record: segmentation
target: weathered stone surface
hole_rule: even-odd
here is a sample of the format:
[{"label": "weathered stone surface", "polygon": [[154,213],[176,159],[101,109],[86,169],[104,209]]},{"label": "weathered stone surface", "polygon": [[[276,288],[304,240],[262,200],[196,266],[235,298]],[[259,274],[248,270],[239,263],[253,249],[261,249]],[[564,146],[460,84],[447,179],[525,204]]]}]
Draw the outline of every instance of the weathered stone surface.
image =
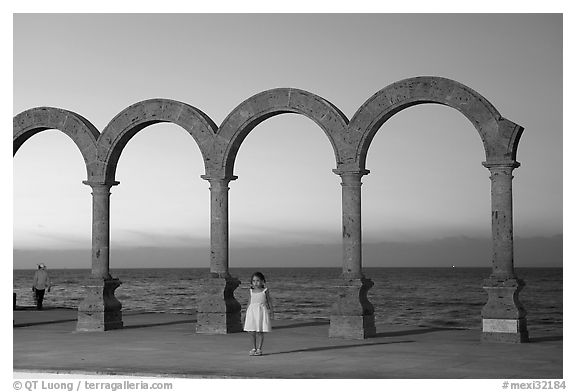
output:
[{"label": "weathered stone surface", "polygon": [[210,158],[209,151],[216,132],[216,125],[207,115],[198,109],[184,103],[172,100],[158,98],[139,102],[128,107],[121,112],[107,125],[98,141],[98,157],[103,163],[104,173],[98,173],[99,178],[104,176],[107,181],[113,181],[118,160],[124,147],[135,134],[146,127],[159,122],[169,122],[179,125],[191,135],[199,147],[205,162]]},{"label": "weathered stone surface", "polygon": [[493,253],[492,257],[493,271],[494,275],[510,276],[514,276],[513,258],[513,226],[512,171],[520,165],[516,161],[505,164],[484,164],[490,171],[491,189],[492,229],[492,237]]},{"label": "weathered stone surface", "polygon": [[110,221],[110,188],[118,183],[112,183],[104,184],[89,182],[84,182],[91,186],[93,198],[92,221],[92,268],[91,275],[96,278],[107,279],[111,277],[109,273]]},{"label": "weathered stone surface", "polygon": [[527,325],[525,317],[518,319],[483,319],[482,338],[481,338],[483,342],[524,343],[529,342],[529,333],[527,329]]},{"label": "weathered stone surface", "polygon": [[302,90],[286,88],[280,88],[262,92],[253,96],[242,103],[231,112],[218,129],[218,136],[226,140],[228,145],[222,157],[212,157],[220,163],[220,167],[224,168],[227,174],[233,173],[235,158],[242,142],[253,128],[258,124],[271,117],[283,113],[296,113],[304,115],[319,125],[325,133],[334,149],[335,162],[341,161],[338,157],[342,136],[346,129],[347,120],[337,108],[324,99],[313,94]]},{"label": "weathered stone surface", "polygon": [[330,319],[329,336],[330,338],[353,339],[364,339],[376,336],[376,330],[375,326],[374,315],[358,316],[344,316],[332,315]]},{"label": "weathered stone surface", "polygon": [[223,277],[228,276],[229,237],[228,193],[229,189],[228,185],[230,181],[236,179],[236,177],[220,179],[221,178],[212,178],[205,176],[201,177],[210,181],[211,209],[211,236],[210,273]]},{"label": "weathered stone surface", "polygon": [[529,343],[529,335],[527,330],[522,332],[516,333],[509,333],[483,332],[481,336],[481,341],[489,343]]},{"label": "weathered stone surface", "polygon": [[198,306],[196,332],[207,334],[223,334],[239,332],[243,330],[241,319],[241,306],[234,296],[234,290],[239,286],[240,282],[238,279],[229,276],[224,278],[220,277],[211,277],[207,287],[207,291],[200,300]]},{"label": "weathered stone surface", "polygon": [[[27,110],[14,117],[13,126],[13,154],[15,154],[23,143],[33,135],[44,130],[51,129],[57,129],[71,138],[78,148],[81,153],[85,163],[97,161],[97,156],[96,143],[100,134],[94,126],[87,120],[83,117],[73,112],[57,108],[42,107]],[[91,175],[87,169],[88,176]]]},{"label": "weathered stone surface", "polygon": [[368,291],[373,285],[371,279],[350,277],[343,274],[341,284],[338,288],[338,296],[331,310],[329,336],[338,338],[362,339],[374,336],[376,332],[374,320],[374,308],[366,296]]},{"label": "weathered stone surface", "polygon": [[199,313],[196,326],[196,333],[205,334],[227,334],[231,333],[242,332],[241,313]]},{"label": "weathered stone surface", "polygon": [[375,134],[385,121],[398,112],[413,105],[427,103],[436,103],[445,105],[455,108],[468,118],[478,131],[485,147],[487,161],[496,161],[515,155],[518,137],[507,136],[505,132],[500,132],[500,122],[502,118],[498,111],[482,96],[470,88],[452,80],[436,77],[416,77],[397,82],[382,89],[367,100],[358,110],[350,121],[348,128],[349,132],[360,132],[363,136],[356,149],[357,155],[355,159],[358,163],[360,169],[364,169],[368,148]]},{"label": "weathered stone surface", "polygon": [[361,177],[368,171],[357,172],[337,172],[342,177],[342,219],[343,253],[343,273],[358,278],[362,277],[362,235],[361,212]]},{"label": "weathered stone surface", "polygon": [[488,294],[488,302],[483,308],[481,313],[483,320],[483,325],[482,340],[486,341],[523,343],[529,341],[526,317],[527,313],[523,306],[519,300],[519,293],[525,285],[523,281],[514,277],[501,277],[494,275],[484,281],[484,289]]},{"label": "weathered stone surface", "polygon": [[[228,271],[228,182],[234,178],[234,163],[241,144],[253,128],[270,117],[284,113],[296,113],[308,117],[323,130],[333,148],[337,168],[335,172],[342,177],[343,274],[349,281],[341,287],[341,295],[333,309],[330,335],[369,336],[372,332],[373,308],[365,296],[370,285],[362,278],[361,177],[369,172],[364,168],[369,147],[381,125],[399,111],[417,104],[435,103],[449,106],[459,111],[470,120],[480,135],[486,154],[485,166],[490,170],[492,183],[492,230],[493,252],[491,283],[484,283],[490,298],[482,313],[485,320],[517,320],[519,331],[515,333],[496,331],[495,323],[487,322],[486,339],[527,341],[523,308],[517,298],[522,285],[514,279],[513,248],[512,170],[519,165],[516,161],[516,152],[523,128],[501,116],[485,98],[470,88],[452,80],[436,77],[416,77],[396,82],[377,92],[361,106],[350,121],[337,107],[321,97],[302,90],[285,88],[264,91],[245,100],[228,115],[219,128],[205,113],[185,103],[166,99],[152,99],[136,103],[120,112],[101,133],[81,115],[61,109],[44,107],[30,109],[15,116],[13,122],[13,147],[15,153],[28,138],[46,129],[59,129],[73,139],[80,150],[86,165],[88,180],[94,191],[93,212],[92,276],[109,280],[109,187],[115,184],[116,166],[124,147],[137,132],[150,125],[160,122],[172,122],[188,131],[200,148],[205,165],[207,179],[211,184],[211,273],[220,281],[202,302],[198,326],[199,332],[220,333],[241,330],[239,305],[232,294],[236,286]],[[121,325],[121,318],[115,310],[102,312],[89,312],[79,316],[79,325]]]},{"label": "weathered stone surface", "polygon": [[[345,115],[334,105],[322,98],[306,91],[290,88],[278,88],[259,93],[249,98],[232,111],[219,128],[207,115],[198,109],[184,103],[167,99],[151,99],[133,104],[116,115],[100,135],[96,128],[80,115],[62,109],[42,107],[30,109],[14,117],[14,152],[30,136],[44,129],[60,129],[71,137],[82,151],[86,164],[91,163],[92,170],[88,171],[88,181],[114,181],[113,175],[122,149],[132,136],[142,128],[158,122],[170,122],[180,125],[190,133],[200,147],[208,175],[215,176],[214,171],[221,171],[233,176],[234,159],[241,143],[254,126],[273,115],[289,112],[305,115],[318,124],[327,135],[334,150],[336,166],[353,164],[357,170],[364,169],[367,152],[373,137],[383,123],[397,112],[415,104],[436,103],[450,106],[460,111],[470,120],[480,133],[486,152],[487,163],[515,159],[519,139],[523,128],[501,117],[497,110],[482,96],[470,88],[452,80],[438,77],[416,77],[396,82],[379,91],[362,104],[349,123]],[[98,159],[103,165],[94,165]]]},{"label": "weathered stone surface", "polygon": [[363,278],[349,277],[343,274],[341,278],[341,283],[338,287],[338,296],[332,307],[331,314],[336,315],[358,316],[374,314],[374,308],[367,297],[368,290],[373,287],[374,283],[370,279],[362,277]]},{"label": "weathered stone surface", "polygon": [[114,297],[114,292],[121,284],[120,280],[112,278],[108,279],[101,279],[91,277],[85,282],[84,287],[86,294],[85,298],[80,304],[78,310],[78,320],[76,330],[81,332],[104,331],[123,328],[122,315],[122,304]]},{"label": "weathered stone surface", "polygon": [[485,280],[483,287],[488,295],[488,301],[482,310],[482,315],[483,319],[520,319],[525,318],[527,313],[523,306],[519,300],[519,293],[525,285],[523,281],[519,279],[510,277],[510,278],[499,279],[494,276]]},{"label": "weathered stone surface", "polygon": [[518,319],[514,319],[510,320],[506,319],[483,319],[483,332],[506,333],[514,333],[518,332],[521,328],[520,327],[521,321],[525,323],[525,319],[520,320]]},{"label": "weathered stone surface", "polygon": [[[517,320],[518,330],[509,333],[518,337],[506,337],[502,334],[508,333],[501,330],[492,330],[489,328],[495,328],[494,324],[483,323],[488,330],[484,330],[483,334],[487,334],[484,340],[505,341],[514,341],[523,342],[528,341],[528,334],[525,317],[527,313],[519,300],[519,294],[524,285],[523,281],[516,278],[514,268],[513,221],[512,172],[519,164],[515,161],[502,161],[497,163],[484,162],[483,164],[490,170],[491,176],[492,242],[492,276],[484,281],[484,288],[488,294],[488,301],[482,310],[482,316],[484,320],[500,319],[505,320]],[[517,129],[508,128],[505,132],[511,143],[516,143]]]}]

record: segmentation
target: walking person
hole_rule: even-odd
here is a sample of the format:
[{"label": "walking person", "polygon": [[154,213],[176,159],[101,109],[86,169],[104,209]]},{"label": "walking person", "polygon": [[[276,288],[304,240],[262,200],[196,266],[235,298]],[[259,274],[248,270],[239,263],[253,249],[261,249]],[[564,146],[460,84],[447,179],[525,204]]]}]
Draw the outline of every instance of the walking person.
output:
[{"label": "walking person", "polygon": [[271,331],[271,319],[273,319],[274,314],[271,300],[264,275],[259,272],[255,272],[252,276],[251,280],[250,297],[250,302],[246,312],[244,331],[251,333],[254,348],[250,350],[249,355],[254,356],[261,356],[264,339],[264,333]]},{"label": "walking person", "polygon": [[34,293],[35,297],[36,305],[37,310],[42,310],[43,306],[43,301],[46,289],[50,292],[51,285],[49,276],[46,270],[46,266],[44,263],[40,263],[37,270],[35,271],[32,289]]}]

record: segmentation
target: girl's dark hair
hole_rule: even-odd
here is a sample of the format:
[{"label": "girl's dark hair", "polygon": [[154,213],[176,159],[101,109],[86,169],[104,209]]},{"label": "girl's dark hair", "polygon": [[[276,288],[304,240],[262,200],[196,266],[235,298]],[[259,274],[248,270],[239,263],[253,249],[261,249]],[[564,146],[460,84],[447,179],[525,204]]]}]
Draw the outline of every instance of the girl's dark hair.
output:
[{"label": "girl's dark hair", "polygon": [[250,280],[251,286],[253,289],[252,285],[252,281],[254,277],[258,277],[259,279],[265,283],[266,283],[266,280],[264,276],[261,272],[254,272]]}]

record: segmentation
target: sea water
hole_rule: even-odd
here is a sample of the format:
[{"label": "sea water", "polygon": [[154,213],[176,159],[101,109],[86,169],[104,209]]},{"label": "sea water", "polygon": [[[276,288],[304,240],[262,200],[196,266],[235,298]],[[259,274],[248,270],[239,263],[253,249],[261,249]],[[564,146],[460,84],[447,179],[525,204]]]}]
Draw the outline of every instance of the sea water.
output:
[{"label": "sea water", "polygon": [[[474,329],[481,329],[481,310],[487,301],[487,294],[482,288],[482,281],[490,275],[490,268],[363,268],[364,275],[373,281],[374,285],[368,292],[368,297],[375,308],[377,322],[396,324]],[[197,309],[198,300],[206,290],[211,281],[207,267],[186,269],[114,269],[110,273],[121,280],[122,284],[115,292],[116,297],[122,304],[124,311],[183,313],[192,313]],[[341,268],[261,268],[274,301],[275,312],[278,319],[305,320],[329,318],[331,307],[337,297]],[[529,329],[562,332],[563,312],[563,279],[562,268],[516,268],[516,275],[527,283],[520,295],[520,300],[526,309]],[[83,282],[89,275],[89,269],[49,269],[53,286],[51,292],[46,294],[44,305],[48,307],[77,308],[84,295]],[[19,306],[33,306],[32,285],[33,270],[13,270],[13,287]],[[245,310],[248,304],[250,276],[255,270],[251,268],[231,268],[230,273],[241,280],[241,284],[235,291],[235,296]]]}]

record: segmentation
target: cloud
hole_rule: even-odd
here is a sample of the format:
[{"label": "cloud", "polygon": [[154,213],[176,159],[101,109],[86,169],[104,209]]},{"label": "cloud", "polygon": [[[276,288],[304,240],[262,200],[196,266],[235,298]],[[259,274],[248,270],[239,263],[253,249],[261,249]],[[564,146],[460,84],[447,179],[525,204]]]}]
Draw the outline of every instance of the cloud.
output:
[{"label": "cloud", "polygon": [[[363,267],[449,267],[453,265],[460,267],[491,267],[491,240],[486,238],[451,237],[440,240],[417,242],[395,242],[365,243],[363,247]],[[271,246],[265,242],[257,246],[230,246],[230,267],[342,267],[342,244],[310,244]],[[210,251],[207,245],[182,247],[169,246],[125,247],[113,247],[110,252],[111,268],[210,268]],[[563,267],[563,255],[562,251],[563,235],[550,237],[516,238],[515,243],[515,267]],[[40,259],[50,264],[52,268],[90,268],[90,247],[81,250],[75,249],[64,250],[50,249],[14,249],[14,268],[32,268]]]},{"label": "cloud", "polygon": [[38,249],[40,248],[63,249],[76,248],[74,249],[84,248],[91,245],[91,238],[87,236],[85,237],[71,233],[64,233],[42,228],[41,230],[27,231],[22,239],[16,240],[13,245],[18,248]]},{"label": "cloud", "polygon": [[206,237],[198,236],[194,236],[172,229],[168,229],[161,231],[139,230],[131,229],[120,229],[111,234],[111,239],[113,245],[121,247],[164,247],[168,246],[181,247],[188,247],[207,246],[209,243],[208,233]]},{"label": "cloud", "polygon": [[279,246],[307,244],[339,243],[341,236],[341,228],[339,227],[333,231],[317,227],[290,227],[286,225],[279,224],[271,225],[257,225],[243,222],[234,226],[239,234],[235,234],[234,227],[231,231],[231,243],[240,246],[248,246],[252,245],[267,246]]}]

